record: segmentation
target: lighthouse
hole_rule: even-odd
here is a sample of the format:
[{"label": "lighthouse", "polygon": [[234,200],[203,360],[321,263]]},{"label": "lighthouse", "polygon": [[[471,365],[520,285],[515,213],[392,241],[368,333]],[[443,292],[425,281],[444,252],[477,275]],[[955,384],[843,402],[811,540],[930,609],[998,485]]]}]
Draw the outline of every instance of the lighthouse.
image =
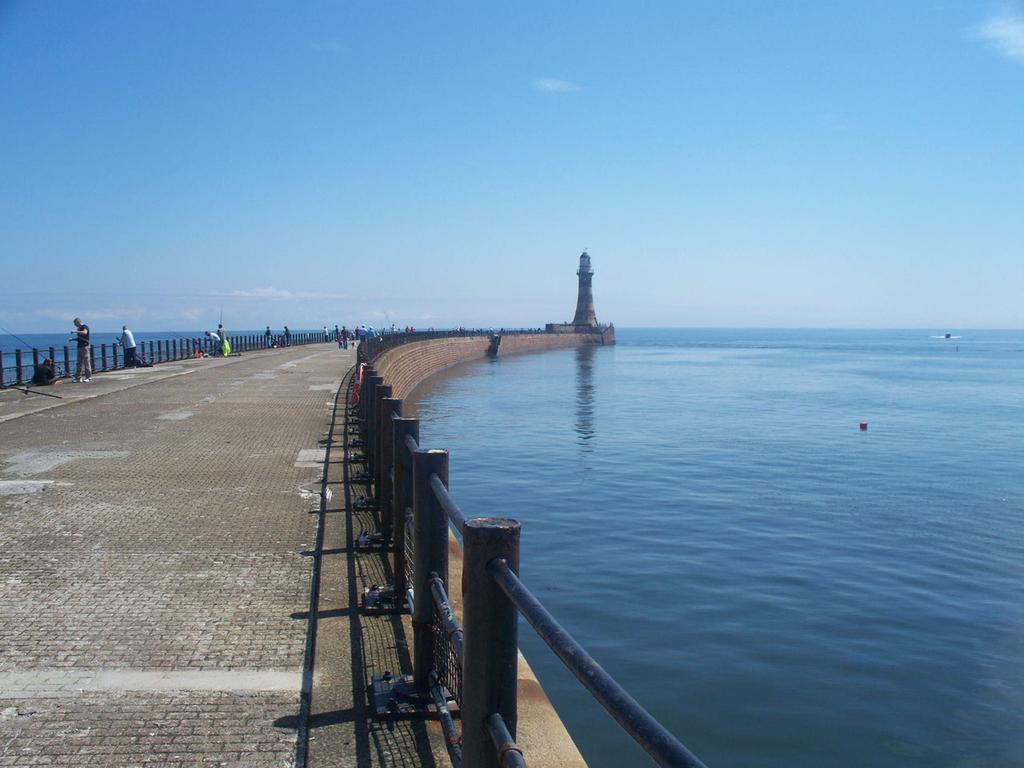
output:
[{"label": "lighthouse", "polygon": [[577,271],[578,279],[578,299],[574,318],[572,322],[573,326],[598,327],[594,305],[592,287],[593,271],[589,255],[585,250],[579,257],[579,267]]},{"label": "lighthouse", "polygon": [[615,332],[613,324],[599,325],[595,313],[592,289],[593,271],[589,254],[585,251],[579,256],[579,266],[576,273],[578,277],[578,291],[575,315],[571,322],[546,324],[545,329],[548,333],[574,335],[576,343],[610,345],[615,343]]}]

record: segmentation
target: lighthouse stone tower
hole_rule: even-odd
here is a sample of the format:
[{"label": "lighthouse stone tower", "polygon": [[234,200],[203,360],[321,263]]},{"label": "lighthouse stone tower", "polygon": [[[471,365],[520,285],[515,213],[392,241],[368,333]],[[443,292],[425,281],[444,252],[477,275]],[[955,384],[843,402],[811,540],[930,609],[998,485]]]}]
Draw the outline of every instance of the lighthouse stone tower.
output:
[{"label": "lighthouse stone tower", "polygon": [[581,255],[577,273],[579,281],[577,306],[573,321],[573,325],[577,326],[596,327],[598,324],[594,307],[592,288],[593,271],[588,253],[584,251]]},{"label": "lighthouse stone tower", "polygon": [[573,334],[577,344],[602,344],[607,345],[615,343],[615,332],[613,324],[599,325],[596,316],[592,288],[593,271],[589,254],[585,251],[579,256],[577,306],[572,322],[564,323],[548,323],[545,328],[546,332],[560,334]]}]

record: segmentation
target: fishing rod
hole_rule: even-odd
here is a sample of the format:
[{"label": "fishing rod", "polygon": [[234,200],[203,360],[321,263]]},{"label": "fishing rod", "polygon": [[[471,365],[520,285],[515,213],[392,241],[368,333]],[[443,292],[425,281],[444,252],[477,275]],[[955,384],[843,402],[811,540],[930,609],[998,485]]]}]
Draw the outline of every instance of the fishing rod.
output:
[{"label": "fishing rod", "polygon": [[25,344],[27,348],[34,348],[33,345],[28,342],[19,336],[15,334],[5,327],[0,324],[0,330],[1,330],[8,335],[13,337],[20,341],[21,343]]},{"label": "fishing rod", "polygon": [[26,394],[30,394],[54,398],[57,399],[64,399],[62,396],[48,393],[42,392],[25,387],[10,387]]}]

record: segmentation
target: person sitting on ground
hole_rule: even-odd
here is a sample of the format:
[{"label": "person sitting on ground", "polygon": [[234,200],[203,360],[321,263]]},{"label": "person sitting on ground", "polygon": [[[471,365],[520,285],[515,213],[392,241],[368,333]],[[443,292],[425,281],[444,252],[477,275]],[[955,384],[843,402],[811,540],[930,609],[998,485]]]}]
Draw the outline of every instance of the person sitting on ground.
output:
[{"label": "person sitting on ground", "polygon": [[53,360],[49,358],[45,358],[40,364],[35,367],[31,383],[34,386],[48,386],[54,383],[56,376]]}]

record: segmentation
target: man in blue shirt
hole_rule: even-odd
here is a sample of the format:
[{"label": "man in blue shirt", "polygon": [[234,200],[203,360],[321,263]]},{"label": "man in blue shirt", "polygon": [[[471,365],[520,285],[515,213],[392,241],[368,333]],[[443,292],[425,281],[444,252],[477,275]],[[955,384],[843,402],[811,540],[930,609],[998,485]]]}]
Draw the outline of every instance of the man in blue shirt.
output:
[{"label": "man in blue shirt", "polygon": [[138,361],[136,354],[136,343],[132,333],[125,324],[122,328],[122,335],[115,343],[115,345],[121,345],[124,349],[124,368],[137,367]]}]

